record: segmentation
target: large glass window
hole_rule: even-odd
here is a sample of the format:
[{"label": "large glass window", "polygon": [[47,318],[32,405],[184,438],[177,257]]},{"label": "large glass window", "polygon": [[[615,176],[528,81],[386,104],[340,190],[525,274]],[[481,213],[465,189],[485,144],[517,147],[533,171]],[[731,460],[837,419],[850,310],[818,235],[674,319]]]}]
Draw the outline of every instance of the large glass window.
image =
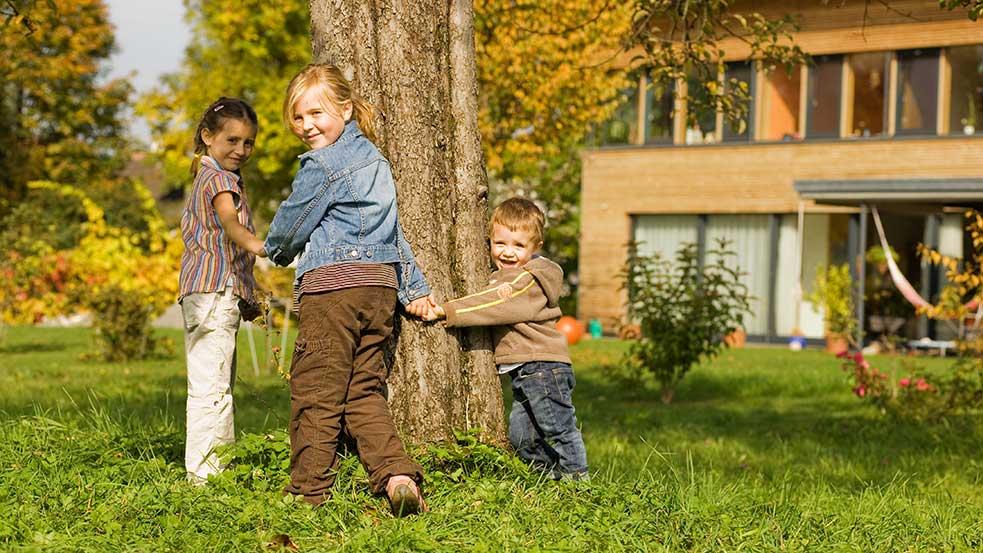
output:
[{"label": "large glass window", "polygon": [[938,93],[939,63],[939,49],[919,49],[898,52],[898,72],[897,115],[896,134],[932,134],[936,133]]},{"label": "large glass window", "polygon": [[725,68],[724,83],[725,89],[730,97],[735,97],[736,89],[740,90],[741,95],[746,96],[747,100],[740,103],[738,108],[742,116],[735,120],[725,115],[723,129],[723,141],[748,141],[753,134],[752,126],[754,105],[753,70],[752,62],[728,63]]},{"label": "large glass window", "polygon": [[983,132],[983,123],[980,118],[983,114],[983,44],[963,47],[950,48],[947,53],[951,66],[950,125],[950,134],[962,134],[971,135]]},{"label": "large glass window", "polygon": [[600,125],[597,135],[597,141],[601,145],[637,144],[639,135],[638,120],[638,83],[637,79],[633,81],[635,85],[625,89],[620,94],[619,105],[610,119]]},{"label": "large glass window", "polygon": [[867,53],[850,56],[850,64],[853,75],[853,99],[852,122],[850,134],[855,137],[867,137],[880,135],[885,132],[887,117],[887,81],[889,58],[887,53]]},{"label": "large glass window", "polygon": [[842,77],[842,56],[816,56],[814,60],[814,66],[810,67],[808,83],[807,128],[806,136],[810,138],[829,137],[839,137],[839,130]]},{"label": "large glass window", "polygon": [[728,260],[729,266],[739,268],[742,272],[741,281],[746,285],[751,296],[750,303],[751,312],[744,322],[744,327],[748,334],[761,335],[768,335],[769,291],[769,280],[772,269],[770,265],[770,246],[769,215],[710,215],[707,222],[706,235],[706,249],[711,250],[718,248],[718,239],[724,238],[729,241],[729,249],[737,254]]},{"label": "large glass window", "polygon": [[699,221],[697,215],[638,215],[633,218],[633,240],[637,243],[639,253],[643,255],[653,255],[657,253],[667,260],[674,260],[677,252],[683,245],[689,243],[696,244],[698,240],[698,231]]},{"label": "large glass window", "polygon": [[673,138],[673,127],[674,85],[650,81],[646,89],[645,128],[645,143],[671,143]]},{"label": "large glass window", "polygon": [[766,87],[767,95],[764,101],[764,120],[763,139],[768,140],[793,140],[801,138],[799,131],[801,76],[801,70],[797,67],[790,73],[783,68],[774,69],[767,77],[770,86]]}]

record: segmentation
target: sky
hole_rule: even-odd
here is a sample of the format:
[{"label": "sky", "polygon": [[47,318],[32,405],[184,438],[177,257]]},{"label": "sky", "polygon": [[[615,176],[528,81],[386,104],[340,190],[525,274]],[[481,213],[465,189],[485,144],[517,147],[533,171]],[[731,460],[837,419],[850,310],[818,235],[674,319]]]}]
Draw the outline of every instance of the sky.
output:
[{"label": "sky", "polygon": [[[110,19],[115,28],[117,51],[110,59],[110,77],[123,77],[134,71],[132,82],[138,95],[151,89],[156,85],[160,76],[178,69],[186,46],[190,40],[190,32],[184,18],[184,8],[182,0],[106,0],[110,14]],[[131,130],[141,139],[149,142],[149,135],[146,125],[134,117],[130,125]]]}]

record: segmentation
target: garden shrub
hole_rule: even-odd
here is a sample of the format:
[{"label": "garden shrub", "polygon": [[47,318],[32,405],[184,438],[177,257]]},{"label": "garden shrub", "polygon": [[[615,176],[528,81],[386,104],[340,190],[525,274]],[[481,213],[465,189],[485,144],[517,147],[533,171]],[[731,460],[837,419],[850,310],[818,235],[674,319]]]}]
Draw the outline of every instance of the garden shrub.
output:
[{"label": "garden shrub", "polygon": [[629,318],[640,328],[640,335],[631,345],[625,362],[636,377],[646,374],[651,375],[660,384],[663,403],[670,403],[677,386],[694,364],[718,354],[726,345],[723,338],[741,327],[750,309],[748,288],[740,281],[743,273],[727,264],[728,258],[735,257],[726,240],[719,240],[717,248],[707,252],[707,263],[701,263],[696,244],[684,244],[677,252],[674,260],[664,259],[660,254],[640,255],[635,244],[630,245],[628,262],[622,274],[623,288],[627,290]]},{"label": "garden shrub", "polygon": [[105,361],[123,361],[133,359],[142,359],[161,353],[169,353],[171,349],[170,341],[155,337],[152,323],[155,312],[152,300],[146,293],[134,291],[126,291],[117,287],[109,286],[101,289],[85,302],[93,312],[94,346],[93,356]]}]

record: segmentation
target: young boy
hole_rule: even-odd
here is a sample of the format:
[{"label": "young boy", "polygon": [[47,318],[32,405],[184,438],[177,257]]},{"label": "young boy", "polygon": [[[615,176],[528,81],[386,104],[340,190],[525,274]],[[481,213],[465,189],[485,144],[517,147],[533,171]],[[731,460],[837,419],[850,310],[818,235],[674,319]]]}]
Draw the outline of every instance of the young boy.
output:
[{"label": "young boy", "polygon": [[426,318],[430,320],[445,319],[447,327],[494,326],[495,360],[500,374],[508,373],[511,378],[514,399],[509,422],[509,438],[519,457],[556,479],[587,479],[588,473],[585,447],[576,419],[571,397],[575,383],[565,337],[555,326],[562,313],[557,304],[564,274],[557,264],[536,254],[542,245],[545,216],[533,202],[518,197],[505,200],[494,210],[490,225],[491,256],[497,268],[490,278],[490,287],[480,292],[432,307]]}]

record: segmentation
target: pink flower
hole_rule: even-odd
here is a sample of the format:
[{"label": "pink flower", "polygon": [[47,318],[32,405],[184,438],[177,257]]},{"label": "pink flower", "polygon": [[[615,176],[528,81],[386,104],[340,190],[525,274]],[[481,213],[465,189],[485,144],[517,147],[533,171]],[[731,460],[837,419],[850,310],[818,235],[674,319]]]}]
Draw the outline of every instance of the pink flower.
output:
[{"label": "pink flower", "polygon": [[859,365],[862,365],[866,363],[863,355],[862,352],[858,352],[853,355],[853,361]]},{"label": "pink flower", "polygon": [[866,370],[870,368],[870,364],[865,360],[861,358],[861,360],[857,362],[858,365],[861,369]]},{"label": "pink flower", "polygon": [[866,388],[862,385],[857,385],[853,390],[855,394],[858,397],[863,398],[866,394]]},{"label": "pink flower", "polygon": [[899,380],[898,385],[901,387],[908,387],[910,384],[910,379],[908,378],[903,378]]},{"label": "pink flower", "polygon": [[917,390],[921,391],[925,391],[927,390],[931,387],[924,379],[920,378],[921,379],[918,379],[915,386]]}]

